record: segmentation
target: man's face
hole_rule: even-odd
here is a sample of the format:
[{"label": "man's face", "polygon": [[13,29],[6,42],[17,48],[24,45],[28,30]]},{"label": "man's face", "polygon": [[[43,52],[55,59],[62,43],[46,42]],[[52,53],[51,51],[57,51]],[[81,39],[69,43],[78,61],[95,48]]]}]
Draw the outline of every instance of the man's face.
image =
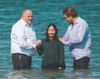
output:
[{"label": "man's face", "polygon": [[67,21],[71,24],[73,24],[73,18],[70,16],[69,18],[65,13],[64,15],[65,19],[67,19]]},{"label": "man's face", "polygon": [[64,14],[65,19],[69,22],[70,22],[70,18],[65,15],[67,14]]},{"label": "man's face", "polygon": [[26,10],[23,14],[23,19],[26,23],[30,24],[32,21],[32,11],[30,10]]}]

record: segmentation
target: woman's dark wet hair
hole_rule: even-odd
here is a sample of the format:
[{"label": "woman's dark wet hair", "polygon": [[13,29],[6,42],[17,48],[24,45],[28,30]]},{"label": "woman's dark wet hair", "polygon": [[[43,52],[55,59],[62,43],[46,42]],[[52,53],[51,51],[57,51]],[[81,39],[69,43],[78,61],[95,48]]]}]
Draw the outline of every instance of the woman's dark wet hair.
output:
[{"label": "woman's dark wet hair", "polygon": [[49,24],[46,31],[46,40],[49,40],[48,30],[51,26],[52,27],[55,29],[55,34],[53,38],[54,40],[58,40],[58,32],[57,28],[55,24]]}]

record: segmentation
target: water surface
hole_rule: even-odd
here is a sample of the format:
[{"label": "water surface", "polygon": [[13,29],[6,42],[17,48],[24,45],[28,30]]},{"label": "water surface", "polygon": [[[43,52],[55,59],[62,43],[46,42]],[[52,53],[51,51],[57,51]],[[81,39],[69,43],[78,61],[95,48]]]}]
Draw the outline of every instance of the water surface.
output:
[{"label": "water surface", "polygon": [[[0,79],[98,79],[100,78],[99,74],[100,76],[100,0],[0,0]],[[42,57],[41,57],[37,55],[33,56],[32,67],[32,69],[30,70],[13,70],[12,67],[10,49],[10,34],[12,25],[18,20],[19,20],[22,12],[24,8],[29,8],[33,10],[33,20],[32,25],[35,27],[38,39],[41,39],[45,37],[45,32],[46,28],[49,23],[55,23],[57,26],[59,33],[59,37],[62,37],[64,34],[68,26],[68,24],[65,20],[63,14],[62,14],[64,7],[69,6],[67,5],[71,5],[75,7],[78,11],[80,16],[85,19],[88,23],[91,31],[92,40],[92,44],[91,49],[92,50],[91,55],[91,61],[89,67],[90,69],[86,71],[85,70],[79,71],[73,71],[72,64],[72,57],[68,49],[68,47],[65,47],[65,56],[66,68],[64,71],[50,70],[42,70],[41,67],[41,63]]]}]

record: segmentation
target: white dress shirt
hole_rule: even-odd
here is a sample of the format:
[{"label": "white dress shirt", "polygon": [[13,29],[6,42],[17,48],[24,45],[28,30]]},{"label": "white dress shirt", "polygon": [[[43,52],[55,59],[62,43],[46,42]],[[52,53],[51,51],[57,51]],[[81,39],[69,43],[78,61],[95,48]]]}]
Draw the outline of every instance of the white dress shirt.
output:
[{"label": "white dress shirt", "polygon": [[35,30],[31,28],[33,28],[33,27],[25,22],[23,19],[20,19],[18,22],[13,25],[11,35],[11,51],[12,55],[14,53],[19,53],[24,54],[28,56],[33,56],[31,55],[35,53],[36,43],[36,37]]},{"label": "white dress shirt", "polygon": [[90,50],[91,40],[90,33],[88,25],[86,21],[79,17],[78,17],[74,24],[75,25],[70,25],[67,30],[63,38],[64,38],[64,44],[69,46],[70,50],[71,51],[73,56],[75,59],[76,60],[77,60],[85,56],[91,57],[90,56]]}]

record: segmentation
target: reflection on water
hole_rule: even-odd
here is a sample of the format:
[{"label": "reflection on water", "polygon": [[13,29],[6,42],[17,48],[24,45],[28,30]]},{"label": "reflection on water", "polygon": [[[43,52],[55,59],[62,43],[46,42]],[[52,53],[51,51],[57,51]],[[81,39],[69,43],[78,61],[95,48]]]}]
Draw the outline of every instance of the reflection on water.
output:
[{"label": "reflection on water", "polygon": [[79,71],[74,71],[69,75],[72,75],[71,78],[68,79],[92,79],[92,72],[89,70],[77,70]]},{"label": "reflection on water", "polygon": [[66,70],[62,71],[64,70],[10,70],[8,74],[6,75],[4,79],[92,79],[92,75],[91,71],[87,70],[81,70],[77,71],[67,72]]}]

